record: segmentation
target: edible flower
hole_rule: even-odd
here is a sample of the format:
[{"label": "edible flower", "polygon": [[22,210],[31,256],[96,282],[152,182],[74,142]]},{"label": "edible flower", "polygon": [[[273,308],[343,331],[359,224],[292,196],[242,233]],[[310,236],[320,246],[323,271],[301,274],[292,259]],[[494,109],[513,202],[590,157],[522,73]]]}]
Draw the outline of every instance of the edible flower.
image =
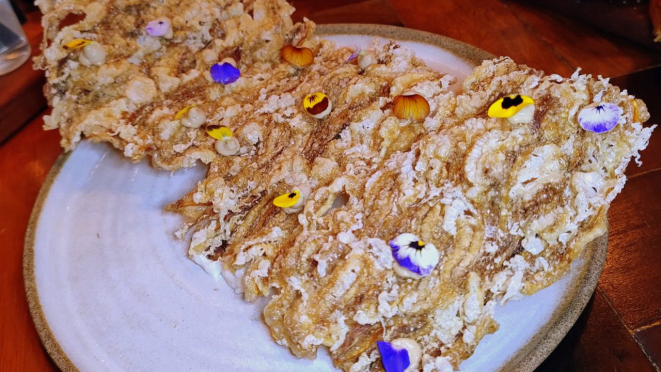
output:
[{"label": "edible flower", "polygon": [[407,338],[399,338],[389,342],[381,341],[377,341],[377,346],[380,352],[383,366],[386,372],[409,372],[418,371],[418,367],[422,357],[422,351],[420,346],[415,340]]},{"label": "edible flower", "polygon": [[73,50],[82,48],[90,44],[92,40],[82,39],[74,39],[74,40],[68,42],[68,43],[64,44],[63,48],[66,50]]},{"label": "edible flower", "polygon": [[510,95],[501,98],[491,105],[488,110],[488,116],[494,118],[508,118],[512,117],[527,106],[534,104],[533,98],[523,95]]},{"label": "edible flower", "polygon": [[236,63],[232,58],[227,58],[218,63],[212,66],[210,72],[212,78],[216,83],[220,83],[225,85],[230,84],[238,80],[241,75],[240,70],[236,67]]},{"label": "edible flower", "polygon": [[225,137],[220,139],[215,142],[214,147],[219,154],[225,156],[232,156],[238,154],[240,150],[240,144],[238,140],[234,137]]},{"label": "edible flower", "polygon": [[395,262],[393,266],[396,274],[403,277],[418,279],[430,274],[440,261],[440,256],[438,251],[434,245],[429,243],[425,243],[419,239],[416,235],[408,233],[404,233],[399,235],[394,239],[389,242]]},{"label": "edible flower", "polygon": [[382,341],[377,341],[377,345],[381,358],[382,364],[386,372],[404,372],[411,364],[408,351],[404,348],[395,348],[390,342]]},{"label": "edible flower", "polygon": [[225,126],[215,125],[207,125],[206,130],[207,134],[213,138],[219,140],[225,138],[234,136],[233,135],[233,131],[229,128]]},{"label": "edible flower", "polygon": [[378,62],[373,52],[371,49],[367,51],[362,51],[359,53],[357,58],[358,66],[363,70],[364,70],[371,65],[372,65]]},{"label": "edible flower", "polygon": [[418,367],[422,358],[422,350],[420,346],[415,340],[407,338],[399,338],[389,342],[381,341],[377,341],[377,346],[380,352],[383,366],[386,372],[409,372],[418,371]]},{"label": "edible flower", "polygon": [[287,62],[296,67],[301,68],[306,67],[312,64],[314,60],[314,54],[311,49],[304,47],[299,48],[292,45],[285,45],[281,50],[281,57]]},{"label": "edible flower", "polygon": [[175,120],[178,120],[184,117],[188,113],[191,108],[195,107],[194,105],[190,105],[183,108],[176,113],[174,117]]},{"label": "edible flower", "polygon": [[157,37],[162,36],[168,39],[173,37],[173,31],[170,19],[166,17],[160,17],[156,19],[151,21],[147,25],[145,29],[149,35]]},{"label": "edible flower", "polygon": [[356,48],[356,49],[345,62],[349,62],[353,60],[358,57],[358,56],[361,52],[361,48]]},{"label": "edible flower", "polygon": [[282,208],[286,208],[294,206],[299,201],[301,196],[300,191],[296,189],[288,193],[283,194],[277,197],[273,200],[273,204],[278,207]]},{"label": "edible flower", "polygon": [[422,121],[430,114],[430,107],[426,99],[422,96],[418,94],[409,94],[407,95],[399,95],[394,98],[394,115],[400,119],[405,119],[415,121]]},{"label": "edible flower", "polygon": [[332,103],[327,96],[323,93],[316,92],[318,93],[313,93],[306,96],[303,101],[303,106],[306,112],[313,117],[317,119],[321,119],[327,116],[331,112],[332,108]]},{"label": "edible flower", "polygon": [[525,124],[530,123],[534,120],[535,107],[534,103],[526,106],[521,109],[515,114],[507,119],[511,124]]},{"label": "edible flower", "polygon": [[97,42],[91,42],[83,47],[82,52],[79,56],[79,60],[83,65],[88,66],[99,66],[105,63],[107,55],[105,48]]},{"label": "edible flower", "polygon": [[621,109],[618,105],[611,103],[592,103],[581,110],[578,117],[579,124],[585,130],[597,133],[603,133],[612,130],[617,124],[622,113]]},{"label": "edible flower", "polygon": [[291,214],[300,212],[303,208],[306,201],[311,191],[310,187],[305,184],[301,184],[290,191],[290,192],[280,195],[273,200],[273,204],[278,207],[282,208],[285,213]]},{"label": "edible flower", "polygon": [[[201,109],[192,105],[183,108],[176,113],[174,119],[176,120],[180,120],[182,125],[186,127],[193,128],[198,128],[202,126],[206,121],[206,113]],[[213,132],[215,128],[214,126],[209,126],[212,128],[207,128],[207,131],[211,130]],[[223,134],[215,133],[213,134],[217,136]]]},{"label": "edible flower", "polygon": [[224,156],[232,156],[238,154],[240,150],[240,144],[238,140],[233,135],[233,131],[229,128],[224,126],[214,125],[208,125],[206,128],[207,133],[216,140],[214,147],[218,153]]}]

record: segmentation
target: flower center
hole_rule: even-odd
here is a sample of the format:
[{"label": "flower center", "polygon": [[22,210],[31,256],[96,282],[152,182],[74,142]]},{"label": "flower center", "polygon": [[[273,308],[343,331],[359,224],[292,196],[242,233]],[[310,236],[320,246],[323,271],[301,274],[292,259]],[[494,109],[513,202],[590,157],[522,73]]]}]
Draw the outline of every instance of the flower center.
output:
[{"label": "flower center", "polygon": [[425,244],[425,243],[419,240],[417,241],[416,241],[409,243],[409,247],[415,249],[420,250],[424,248]]},{"label": "flower center", "polygon": [[273,200],[273,204],[277,207],[284,208],[289,208],[294,206],[298,203],[301,198],[301,194],[299,190],[295,190],[284,194],[282,194]]},{"label": "flower center", "polygon": [[523,99],[522,99],[521,95],[517,95],[517,96],[513,98],[507,97],[504,98],[502,102],[502,107],[503,109],[507,109],[511,107],[515,107],[523,103]]},{"label": "flower center", "polygon": [[316,101],[318,97],[316,94],[313,94],[308,97],[308,101],[310,104],[314,104]]}]

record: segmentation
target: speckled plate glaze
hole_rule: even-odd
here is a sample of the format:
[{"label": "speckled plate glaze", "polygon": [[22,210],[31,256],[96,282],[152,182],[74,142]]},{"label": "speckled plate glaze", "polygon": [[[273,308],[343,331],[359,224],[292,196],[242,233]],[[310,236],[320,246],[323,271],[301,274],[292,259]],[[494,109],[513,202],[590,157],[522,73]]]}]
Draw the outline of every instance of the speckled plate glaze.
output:
[{"label": "speckled plate glaze", "polygon": [[[272,341],[260,315],[264,303],[248,304],[229,289],[223,281],[215,282],[185,255],[186,243],[175,239],[173,234],[183,222],[179,216],[162,212],[162,207],[187,192],[205,175],[203,166],[172,173],[153,169],[145,162],[133,164],[107,145],[84,142],[72,154],[61,156],[51,171],[36,202],[26,236],[24,259],[24,273],[30,309],[42,342],[59,367],[66,371],[316,371],[335,371],[326,350],[321,350],[315,361],[297,359]],[[583,257],[575,262],[570,273],[554,284],[532,296],[496,308],[495,316],[500,325],[499,331],[484,338],[473,355],[461,365],[461,371],[487,371],[502,370],[531,371],[553,350],[583,310],[596,286],[606,256],[607,236],[602,236],[591,243]],[[318,27],[319,33],[341,45],[367,47],[375,37],[398,40],[435,68],[463,79],[481,60],[493,56],[466,44],[436,35],[397,27],[365,25],[331,25]]]}]

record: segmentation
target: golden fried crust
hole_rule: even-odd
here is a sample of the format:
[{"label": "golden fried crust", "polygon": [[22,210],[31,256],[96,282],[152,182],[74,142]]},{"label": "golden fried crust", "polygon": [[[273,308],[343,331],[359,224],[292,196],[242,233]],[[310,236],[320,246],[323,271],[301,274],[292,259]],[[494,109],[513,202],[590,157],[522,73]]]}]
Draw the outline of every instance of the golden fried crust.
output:
[{"label": "golden fried crust", "polygon": [[[276,290],[263,314],[276,342],[289,347],[296,356],[313,357],[319,345],[329,346],[335,364],[344,370],[380,370],[374,340],[404,337],[416,339],[423,347],[425,363],[431,366],[443,357],[456,366],[471,355],[480,338],[498,328],[491,315],[494,304],[538,291],[559,278],[588,243],[605,232],[604,218],[609,202],[622,189],[627,162],[646,146],[651,131],[634,120],[646,117],[644,105],[605,82],[579,74],[570,79],[550,77],[504,58],[486,62],[465,80],[463,95],[438,99],[448,107],[438,110],[432,120],[443,124],[417,137],[407,149],[384,154],[377,166],[356,175],[354,169],[338,172],[332,182],[314,191],[297,220],[302,228],[282,232],[285,238],[261,246],[257,252],[249,244],[236,251],[243,242],[233,241],[235,249],[224,259],[238,267],[250,262],[244,277],[248,298],[266,294],[269,287]],[[402,279],[393,274],[388,241],[402,232],[413,232],[441,250],[441,264],[430,276],[417,281]],[[622,107],[622,123],[606,134],[589,133],[579,127],[576,117],[579,110],[597,97]],[[506,120],[486,117],[486,109],[496,98],[513,93],[527,94],[539,104],[532,123],[513,125]],[[328,202],[345,193],[349,197],[346,205],[328,212]],[[265,236],[280,225],[274,223],[243,238]],[[389,118],[378,122],[382,135]],[[538,253],[531,244],[543,246]],[[335,144],[326,147],[332,152]]]},{"label": "golden fried crust", "polygon": [[[209,122],[230,118],[238,107],[244,109],[258,97],[262,91],[291,79],[290,85],[301,75],[280,61],[279,49],[290,42],[303,43],[311,37],[315,25],[310,22],[294,25],[289,17],[293,10],[285,1],[188,0],[160,3],[133,1],[84,2],[78,1],[42,2],[44,32],[43,55],[36,60],[36,66],[47,70],[48,80],[44,91],[54,111],[45,120],[45,129],[60,129],[64,149],[72,149],[82,137],[111,143],[134,161],[150,155],[155,166],[171,170],[194,165],[197,159],[209,164],[218,156],[213,148],[213,141],[203,130],[184,127],[173,115],[186,106],[195,105],[206,113]],[[82,50],[65,50],[65,43],[78,38],[88,39],[101,45],[107,54],[104,64],[87,66],[82,63]],[[231,85],[216,84],[209,75],[210,66],[227,57],[235,58],[243,77]],[[150,36],[145,29],[147,23],[159,17],[167,17],[172,22],[173,38]],[[59,22],[72,15],[78,15],[83,19],[72,25],[61,27]]]}]

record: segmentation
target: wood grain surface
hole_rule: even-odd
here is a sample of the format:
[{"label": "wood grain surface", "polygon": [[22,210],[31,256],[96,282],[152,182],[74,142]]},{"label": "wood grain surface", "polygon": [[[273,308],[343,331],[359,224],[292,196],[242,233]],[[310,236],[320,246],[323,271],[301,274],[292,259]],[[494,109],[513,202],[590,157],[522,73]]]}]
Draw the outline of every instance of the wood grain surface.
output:
[{"label": "wood grain surface", "polygon": [[40,343],[29,312],[23,283],[22,260],[24,236],[31,210],[43,182],[52,165],[62,151],[59,147],[59,135],[52,131],[46,132],[42,130],[43,121],[40,116],[0,146],[0,216],[0,245],[2,252],[0,263],[0,371],[46,371],[57,370]]},{"label": "wood grain surface", "polygon": [[[661,72],[626,75],[661,63],[659,52],[649,51],[575,21],[529,5],[524,1],[517,2],[497,0],[362,0],[293,0],[298,10],[293,16],[297,21],[307,17],[319,23],[375,23],[397,25],[433,32],[466,42],[498,55],[509,55],[519,62],[553,73],[568,75],[580,66],[585,72],[607,76],[627,75],[612,81],[645,99],[652,113],[652,122],[661,122],[661,90]],[[606,265],[593,299],[563,342],[540,367],[539,371],[657,371],[661,358],[661,155],[661,133],[655,133],[647,150],[642,153],[643,167],[630,166],[626,173],[631,177],[622,193],[613,202],[610,212],[610,240]],[[29,314],[24,292],[22,269],[23,240],[28,219],[38,192],[50,167],[61,153],[58,133],[42,131],[40,87],[43,75],[26,67],[0,79],[0,133],[6,122],[19,127],[31,117],[36,117],[0,145],[0,244],[2,250],[0,264],[0,371],[57,371],[56,367],[41,346]],[[38,14],[32,13],[25,29],[32,41],[39,37]]]},{"label": "wood grain surface", "polygon": [[652,361],[658,367],[661,363],[661,324],[656,324],[656,325],[642,329],[636,332],[635,336],[639,343],[642,345],[643,349]]},{"label": "wood grain surface", "polygon": [[601,292],[597,290],[581,316],[556,349],[538,369],[539,372],[578,371],[593,372],[616,371],[628,371],[653,372],[655,369],[639,346],[631,336]]}]

